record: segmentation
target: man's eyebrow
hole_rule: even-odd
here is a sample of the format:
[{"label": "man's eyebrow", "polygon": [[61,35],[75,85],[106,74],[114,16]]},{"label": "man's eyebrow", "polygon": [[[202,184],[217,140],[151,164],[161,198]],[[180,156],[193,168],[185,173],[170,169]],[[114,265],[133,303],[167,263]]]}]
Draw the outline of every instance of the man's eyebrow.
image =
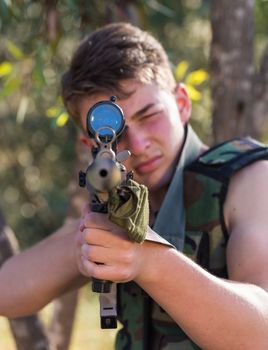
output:
[{"label": "man's eyebrow", "polygon": [[156,103],[150,103],[146,105],[141,109],[136,112],[135,111],[134,117],[137,117],[142,115],[147,112],[150,108],[156,105]]}]

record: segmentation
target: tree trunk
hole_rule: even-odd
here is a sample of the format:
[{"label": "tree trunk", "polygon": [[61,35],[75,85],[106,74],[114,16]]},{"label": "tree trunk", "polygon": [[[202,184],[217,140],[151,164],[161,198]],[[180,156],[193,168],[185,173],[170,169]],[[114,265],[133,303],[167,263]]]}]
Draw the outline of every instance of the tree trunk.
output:
[{"label": "tree trunk", "polygon": [[212,29],[211,60],[210,65],[211,75],[213,128],[214,138],[216,142],[218,142],[238,136],[242,136],[254,133],[253,106],[253,82],[254,78],[253,47],[254,31],[253,14],[254,0],[239,0],[233,1],[221,0],[211,1],[211,23]]},{"label": "tree trunk", "polygon": [[225,0],[211,1],[211,22],[212,32],[211,55],[211,79],[212,101],[213,109],[212,113],[213,119],[213,131],[215,142],[219,142],[237,136],[241,136],[250,135],[256,138],[261,138],[263,131],[267,125],[268,114],[267,110],[268,100],[268,43],[265,49],[262,59],[259,65],[259,71],[254,65],[253,59],[254,53],[254,47],[253,43],[254,39],[254,0],[239,0],[232,2]]},{"label": "tree trunk", "polygon": [[268,119],[268,114],[267,110],[268,102],[268,43],[264,52],[260,67],[259,73],[257,73],[255,78],[254,93],[254,104],[253,111],[255,131],[255,136],[259,139],[262,135],[263,130]]},{"label": "tree trunk", "polygon": [[30,316],[12,319],[9,320],[10,324],[10,327],[16,343],[17,350],[54,350],[50,346],[42,323],[37,315]]},{"label": "tree trunk", "polygon": [[[49,338],[54,350],[55,349],[60,350],[67,350],[69,346],[71,338],[74,320],[79,294],[77,290],[66,294],[58,298],[54,302],[54,307],[52,321],[49,331]],[[78,178],[79,170],[85,170],[89,160],[90,154],[90,150],[84,146],[80,140],[77,140],[76,145],[76,159],[73,179],[69,185],[68,193],[69,203],[66,221],[79,218],[81,215],[83,207],[88,200],[88,195],[86,190],[79,187],[78,182]]]},{"label": "tree trunk", "polygon": [[[9,319],[10,327],[18,350],[67,350],[69,346],[71,338],[73,325],[78,298],[78,290],[66,294],[54,301],[54,306],[52,318],[47,337],[46,331],[37,315],[12,319]],[[82,209],[87,199],[87,191],[78,187],[78,173],[80,169],[85,169],[89,159],[89,150],[84,147],[79,140],[76,150],[77,158],[75,169],[76,177],[70,182],[68,197],[70,200],[66,220],[72,220],[75,218],[80,217]],[[5,225],[4,219],[0,212],[0,266],[10,257],[19,251],[18,244],[15,236],[11,229]]]},{"label": "tree trunk", "polygon": [[[43,326],[37,314],[32,316],[9,319],[10,327],[18,350],[49,350],[50,348],[48,340]],[[0,212],[0,266],[10,257],[15,254],[18,250],[18,244],[14,234],[10,228],[5,225],[4,218]]]},{"label": "tree trunk", "polygon": [[74,320],[78,299],[78,291],[76,290],[66,294],[59,298],[54,301],[54,309],[53,316],[49,331],[49,336],[50,342],[52,346],[52,349],[59,350],[66,350],[69,348],[72,332]]}]

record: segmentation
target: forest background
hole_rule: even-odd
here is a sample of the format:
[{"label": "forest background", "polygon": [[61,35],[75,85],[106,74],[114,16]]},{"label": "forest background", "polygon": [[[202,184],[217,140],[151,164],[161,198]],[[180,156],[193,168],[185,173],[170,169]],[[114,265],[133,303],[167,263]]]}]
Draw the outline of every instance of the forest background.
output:
[{"label": "forest background", "polygon": [[[77,130],[64,109],[59,90],[61,74],[67,69],[70,58],[79,41],[84,35],[106,23],[121,21],[128,21],[152,32],[165,47],[172,63],[176,79],[186,84],[193,103],[192,124],[206,143],[211,144],[228,138],[250,134],[262,141],[268,141],[267,103],[268,59],[267,41],[268,27],[268,0],[211,1],[207,0],[118,0],[114,1],[50,0],[37,1],[23,0],[0,0],[0,204],[3,215],[1,220],[2,235],[11,245],[10,255],[14,252],[14,239],[10,238],[13,231],[21,250],[25,249],[53,232],[69,217],[78,217],[82,194],[78,189],[77,172],[87,158],[87,153],[77,142]],[[77,294],[70,295],[67,303],[74,307],[61,313],[59,305],[66,307],[66,299],[55,302],[34,319],[35,327],[42,330],[37,335],[44,340],[44,349],[67,349],[69,342],[72,349],[110,349],[114,333],[110,332],[105,339],[98,326],[98,308],[95,296],[90,299],[88,291],[83,290],[78,299]],[[22,337],[16,331],[27,319],[15,323],[0,317],[0,348],[6,350],[23,349],[35,349],[35,344],[28,329]],[[0,244],[0,264],[7,256]],[[75,313],[76,303],[79,298],[79,306]],[[70,321],[66,325],[66,313]],[[11,331],[7,330],[10,323]]]}]

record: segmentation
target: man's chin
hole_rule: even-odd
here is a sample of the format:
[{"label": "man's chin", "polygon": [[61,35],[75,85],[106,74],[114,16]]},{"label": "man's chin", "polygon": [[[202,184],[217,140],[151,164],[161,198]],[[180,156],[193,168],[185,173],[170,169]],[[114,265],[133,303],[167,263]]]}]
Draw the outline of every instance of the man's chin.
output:
[{"label": "man's chin", "polygon": [[[138,182],[145,185],[148,189],[151,194],[155,193],[153,192],[158,192],[162,193],[164,191],[165,193],[168,188],[171,180],[171,176],[167,176],[169,175],[167,174],[160,176],[160,174],[151,174],[150,178],[144,179],[140,178],[136,180]],[[134,179],[135,181],[135,177],[134,175]]]},{"label": "man's chin", "polygon": [[164,181],[153,179],[155,180],[149,181],[141,181],[139,182],[147,187],[150,193],[156,192],[162,190],[164,188],[166,188],[166,182]]}]

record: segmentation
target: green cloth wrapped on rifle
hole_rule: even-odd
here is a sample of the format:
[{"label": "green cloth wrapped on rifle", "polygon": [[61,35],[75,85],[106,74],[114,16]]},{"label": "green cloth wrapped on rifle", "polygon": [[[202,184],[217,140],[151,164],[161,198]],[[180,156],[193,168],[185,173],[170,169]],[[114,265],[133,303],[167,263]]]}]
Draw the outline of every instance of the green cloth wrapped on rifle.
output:
[{"label": "green cloth wrapped on rifle", "polygon": [[145,239],[149,222],[149,213],[148,190],[146,186],[138,184],[138,183],[132,180],[128,180],[126,185],[120,186],[120,188],[115,188],[110,194],[108,204],[108,214],[109,220],[117,225],[122,228],[126,229],[128,233],[130,239],[139,243],[142,243]]}]

